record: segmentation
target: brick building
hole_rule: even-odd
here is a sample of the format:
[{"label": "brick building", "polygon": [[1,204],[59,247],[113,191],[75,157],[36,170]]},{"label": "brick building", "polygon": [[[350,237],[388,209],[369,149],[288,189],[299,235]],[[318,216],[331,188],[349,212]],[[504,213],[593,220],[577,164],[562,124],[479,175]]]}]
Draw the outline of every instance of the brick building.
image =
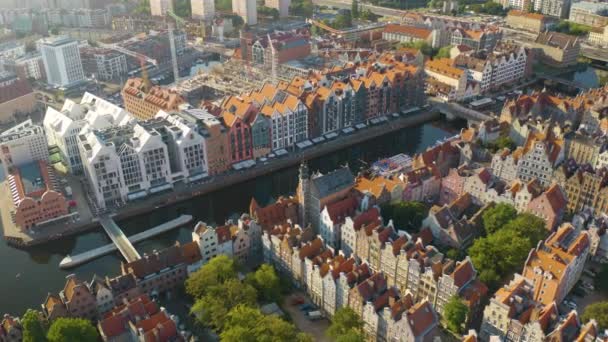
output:
[{"label": "brick building", "polygon": [[33,227],[68,215],[68,203],[64,196],[58,188],[53,169],[44,161],[38,161],[13,169],[8,177],[12,197],[15,210],[15,224],[23,230],[27,230]]},{"label": "brick building", "polygon": [[161,110],[169,112],[178,110],[180,105],[186,101],[177,93],[167,89],[164,89],[159,86],[152,86],[139,78],[131,78],[125,84],[121,92],[125,109],[134,115],[138,120],[147,120],[155,117],[157,113]]}]

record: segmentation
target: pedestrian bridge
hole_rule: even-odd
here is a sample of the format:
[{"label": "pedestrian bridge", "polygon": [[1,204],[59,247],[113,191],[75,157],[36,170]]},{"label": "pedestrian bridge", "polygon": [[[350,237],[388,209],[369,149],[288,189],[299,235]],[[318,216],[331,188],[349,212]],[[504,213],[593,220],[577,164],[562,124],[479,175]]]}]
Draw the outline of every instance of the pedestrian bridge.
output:
[{"label": "pedestrian bridge", "polygon": [[127,238],[122,231],[116,224],[112,218],[105,215],[99,218],[101,224],[110,237],[113,243],[73,256],[67,255],[60,263],[60,267],[65,269],[77,266],[85,263],[89,261],[115,251],[118,249],[125,259],[129,262],[137,260],[140,256],[133,246],[133,244],[163,233],[189,223],[194,219],[191,215],[184,215],[142,232],[138,233]]},{"label": "pedestrian bridge", "polygon": [[100,223],[112,241],[117,247],[123,256],[128,262],[132,262],[137,260],[141,258],[141,257],[129,240],[112,218],[107,215],[102,215],[99,219]]},{"label": "pedestrian bridge", "polygon": [[444,102],[436,101],[429,99],[429,101],[440,113],[445,115],[449,118],[456,118],[456,117],[464,119],[470,122],[483,122],[492,119],[492,116],[488,115],[472,109],[470,109],[456,103],[451,102],[449,103]]}]

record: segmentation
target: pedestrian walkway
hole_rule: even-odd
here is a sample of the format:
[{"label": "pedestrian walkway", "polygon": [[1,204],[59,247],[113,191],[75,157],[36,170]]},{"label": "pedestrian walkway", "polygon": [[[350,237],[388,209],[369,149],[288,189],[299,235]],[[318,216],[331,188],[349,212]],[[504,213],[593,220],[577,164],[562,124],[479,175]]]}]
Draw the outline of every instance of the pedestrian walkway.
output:
[{"label": "pedestrian walkway", "polygon": [[[59,266],[65,269],[75,267],[97,258],[115,251],[118,247],[118,245],[113,243],[90,250],[77,255],[72,256],[68,255],[61,261]],[[157,226],[136,234],[129,237],[128,241],[131,245],[175,228],[183,226],[191,222],[194,218],[190,215],[181,215],[181,216]]]},{"label": "pedestrian walkway", "polygon": [[126,236],[114,221],[114,220],[107,215],[103,215],[99,217],[99,221],[102,226],[106,232],[123,256],[128,262],[132,262],[137,260],[141,258],[141,257],[129,240]]}]

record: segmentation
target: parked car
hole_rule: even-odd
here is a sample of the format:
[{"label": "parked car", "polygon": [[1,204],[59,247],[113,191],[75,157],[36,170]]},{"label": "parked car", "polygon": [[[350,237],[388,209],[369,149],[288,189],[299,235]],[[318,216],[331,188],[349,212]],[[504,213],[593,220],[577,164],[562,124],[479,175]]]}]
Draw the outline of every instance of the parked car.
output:
[{"label": "parked car", "polygon": [[305,303],[305,302],[304,298],[300,297],[296,297],[292,299],[291,304],[294,305],[301,305]]},{"label": "parked car", "polygon": [[299,308],[302,311],[309,311],[315,307],[311,304],[307,303],[304,304],[300,305]]},{"label": "parked car", "polygon": [[322,313],[320,311],[316,310],[317,311],[311,311],[307,313],[307,315],[308,319],[312,321],[322,319],[323,317]]}]

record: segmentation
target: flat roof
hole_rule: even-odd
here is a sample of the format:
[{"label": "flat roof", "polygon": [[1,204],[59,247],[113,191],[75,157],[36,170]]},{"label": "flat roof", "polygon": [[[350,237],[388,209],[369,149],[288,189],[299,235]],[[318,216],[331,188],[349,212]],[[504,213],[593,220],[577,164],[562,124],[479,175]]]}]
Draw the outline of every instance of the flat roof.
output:
[{"label": "flat roof", "polygon": [[32,193],[42,190],[47,189],[41,172],[39,162],[32,162],[19,167],[19,172],[21,176],[21,180],[23,187],[25,195],[27,196]]},{"label": "flat roof", "polygon": [[42,43],[45,45],[54,46],[58,46],[63,45],[69,43],[75,42],[76,41],[68,36],[53,36],[55,37],[50,37],[42,39]]}]

